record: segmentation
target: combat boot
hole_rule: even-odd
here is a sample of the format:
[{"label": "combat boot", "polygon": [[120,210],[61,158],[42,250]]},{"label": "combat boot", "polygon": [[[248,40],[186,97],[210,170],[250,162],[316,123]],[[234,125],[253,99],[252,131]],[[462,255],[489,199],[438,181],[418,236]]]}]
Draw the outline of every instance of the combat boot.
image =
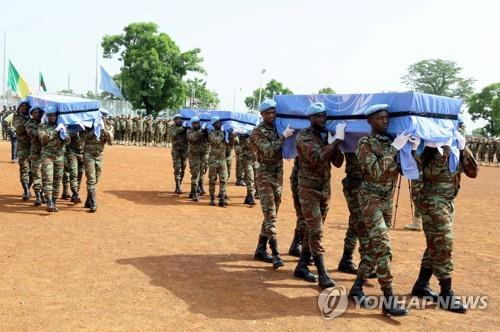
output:
[{"label": "combat boot", "polygon": [[95,211],[96,213],[97,207],[96,196],[94,191],[93,191],[91,192],[90,193],[90,212],[94,213]]},{"label": "combat boot", "polygon": [[[296,229],[294,233],[294,236],[288,252],[288,253],[290,256],[301,257],[301,253],[302,247],[300,241],[299,233],[297,229]],[[310,259],[310,254],[309,257]]]},{"label": "combat boot", "polygon": [[219,201],[218,206],[221,207],[226,207],[227,205],[227,203],[225,199],[225,195],[219,195]]},{"label": "combat boot", "polygon": [[53,212],[59,212],[59,210],[57,206],[57,197],[52,197],[53,208]]},{"label": "combat boot", "polygon": [[325,266],[324,261],[323,255],[316,255],[318,256],[313,256],[314,263],[317,269],[318,275],[318,283],[319,287],[324,289],[327,288],[336,286],[334,281],[328,274]]},{"label": "combat boot", "polygon": [[419,297],[431,298],[433,302],[437,302],[438,298],[438,294],[432,291],[429,284],[430,279],[432,276],[432,269],[421,266],[420,270],[419,275],[414,285],[412,290],[411,295]]},{"label": "combat boot", "polygon": [[22,181],[22,185],[23,191],[22,200],[27,201],[31,198],[29,187],[29,183],[23,182]]},{"label": "combat boot", "polygon": [[90,208],[91,206],[91,198],[90,191],[87,191],[87,195],[84,205],[85,208]]},{"label": "combat boot", "polygon": [[205,195],[206,193],[203,187],[203,183],[204,182],[200,181],[198,187],[198,193],[201,195]]},{"label": "combat boot", "polygon": [[405,225],[404,228],[405,230],[418,231],[422,231],[422,221],[421,217],[414,217],[413,219],[413,223]]},{"label": "combat boot", "polygon": [[384,314],[392,316],[404,316],[408,314],[408,310],[403,307],[397,302],[395,296],[394,298],[392,287],[388,287],[383,289],[384,296],[382,306],[382,310]]},{"label": "combat boot", "polygon": [[66,200],[70,198],[69,194],[68,193],[68,186],[67,184],[63,184],[63,192],[61,196],[61,200],[62,199]]},{"label": "combat boot", "polygon": [[47,212],[55,212],[55,208],[54,204],[52,200],[52,198],[47,198],[46,200],[47,208]]},{"label": "combat boot", "polygon": [[212,206],[216,206],[215,200],[215,196],[214,194],[210,194],[210,201],[209,205]]},{"label": "combat boot", "polygon": [[338,271],[350,274],[357,274],[357,268],[355,264],[353,263],[352,258],[352,252],[349,251],[344,248],[343,256],[342,257],[339,263],[338,267]]},{"label": "combat boot", "polygon": [[38,206],[37,207],[42,205],[42,196],[40,191],[35,191],[35,197],[34,206]]},{"label": "combat boot", "polygon": [[357,277],[354,282],[354,283],[349,292],[349,297],[354,300],[357,304],[359,304],[364,307],[369,307],[369,304],[365,295],[363,291],[363,286],[365,282],[365,280],[359,277]]},{"label": "combat boot", "polygon": [[197,192],[194,192],[192,195],[191,200],[195,202],[198,202],[199,200],[199,196]]},{"label": "combat boot", "polygon": [[175,193],[178,194],[182,194],[181,185],[180,180],[176,180],[176,184]]},{"label": "combat boot", "polygon": [[256,205],[256,201],[255,203],[254,198],[252,194],[250,193],[248,193],[244,201],[244,204],[251,205],[251,206]]},{"label": "combat boot", "polygon": [[269,239],[269,243],[272,254],[273,263],[273,267],[274,269],[278,269],[280,267],[284,266],[284,264],[280,256],[279,249],[278,251],[278,246],[276,237],[272,237],[274,238]]},{"label": "combat boot", "polygon": [[462,303],[454,294],[452,290],[452,281],[451,277],[446,279],[440,279],[439,282],[441,289],[438,299],[437,307],[456,313],[466,313],[467,309],[468,309],[467,305]]},{"label": "combat boot", "polygon": [[78,191],[74,190],[72,190],[71,202],[73,202],[75,204],[81,203],[81,198],[79,196]]},{"label": "combat boot", "polygon": [[241,178],[237,178],[236,182],[235,183],[236,186],[244,186],[246,185]]},{"label": "combat boot", "polygon": [[269,239],[265,236],[261,235],[260,234],[258,244],[254,255],[254,259],[266,262],[267,263],[273,263],[273,257],[268,254],[266,246]]},{"label": "combat boot", "polygon": [[308,267],[308,262],[310,261],[311,257],[311,252],[305,249],[300,252],[302,253],[301,254],[298,263],[294,271],[294,276],[298,278],[304,279],[305,281],[312,282],[317,282],[318,279],[316,275],[311,272],[310,271]]},{"label": "combat boot", "polygon": [[255,193],[254,198],[258,200],[259,198],[260,200],[260,196],[258,190],[256,190]]}]

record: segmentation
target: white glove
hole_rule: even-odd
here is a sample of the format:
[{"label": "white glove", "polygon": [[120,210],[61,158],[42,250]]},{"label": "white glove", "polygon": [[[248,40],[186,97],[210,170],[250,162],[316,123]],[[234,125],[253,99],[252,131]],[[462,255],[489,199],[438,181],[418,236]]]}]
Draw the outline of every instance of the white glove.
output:
[{"label": "white glove", "polygon": [[289,138],[290,137],[294,134],[295,130],[291,129],[289,124],[284,131],[283,134],[283,135],[285,138]]},{"label": "white glove", "polygon": [[466,139],[460,132],[456,132],[455,136],[457,141],[457,143],[459,150],[464,150],[466,145]]},{"label": "white glove", "polygon": [[419,137],[414,136],[410,136],[408,140],[412,145],[412,151],[413,151],[417,150],[420,144],[421,140]]},{"label": "white glove", "polygon": [[221,126],[220,130],[223,131],[224,131],[224,125],[221,125]]},{"label": "white glove", "polygon": [[65,128],[64,124],[60,123],[59,123],[56,128],[56,132],[57,130],[58,132],[64,129],[65,129]]},{"label": "white glove", "polygon": [[183,127],[188,127],[188,122],[186,121],[185,120],[182,124]]},{"label": "white glove", "polygon": [[402,149],[408,141],[409,139],[409,135],[403,134],[399,134],[394,140],[391,145],[397,149],[398,151]]},{"label": "white glove", "polygon": [[335,139],[339,140],[344,141],[345,137],[345,129],[347,125],[346,123],[339,123],[338,125],[337,123],[335,134]]},{"label": "white glove", "polygon": [[328,132],[328,144],[332,144],[335,140],[336,139],[334,134],[333,134],[330,132]]},{"label": "white glove", "polygon": [[202,130],[206,129],[207,124],[208,123],[204,122],[201,127]]},{"label": "white glove", "polygon": [[104,128],[105,125],[103,119],[101,119],[99,123],[99,125],[102,127],[100,128]]}]

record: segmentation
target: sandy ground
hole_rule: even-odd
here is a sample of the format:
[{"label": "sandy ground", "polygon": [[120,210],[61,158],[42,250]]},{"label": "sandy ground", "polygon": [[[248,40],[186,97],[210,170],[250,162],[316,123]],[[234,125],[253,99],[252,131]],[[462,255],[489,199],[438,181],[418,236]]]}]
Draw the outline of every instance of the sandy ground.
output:
[{"label": "sandy ground", "polygon": [[[10,164],[9,144],[1,141],[0,150],[0,331],[144,330],[328,330],[498,330],[500,326],[497,279],[500,272],[498,260],[500,230],[497,209],[500,204],[500,168],[483,167],[477,180],[465,178],[457,202],[455,229],[455,261],[454,284],[456,293],[463,295],[489,295],[489,309],[459,315],[431,308],[411,311],[408,317],[388,318],[376,310],[357,310],[352,303],[343,315],[327,322],[322,318],[317,307],[318,287],[291,277],[296,259],[284,254],[285,267],[275,272],[270,266],[252,259],[261,223],[260,206],[248,207],[242,204],[245,192],[244,187],[235,187],[232,178],[228,191],[232,204],[229,208],[209,207],[207,196],[197,204],[174,194],[170,153],[169,149],[114,146],[106,148],[104,172],[98,190],[98,213],[90,214],[82,207],[63,200],[58,214],[50,214],[21,200],[17,164]],[[424,233],[404,231],[401,227],[411,219],[407,186],[403,181],[396,228],[391,231],[394,253],[393,268],[396,294],[408,294],[418,273],[420,257],[424,247]],[[340,257],[346,228],[347,210],[339,185],[344,171],[336,169],[332,183],[333,195],[325,232],[327,266],[338,283],[350,287],[355,277],[335,270]],[[278,237],[282,252],[287,252],[293,233],[295,218],[288,179],[292,163],[286,162],[283,206],[279,214]],[[371,280],[365,289],[368,294],[378,295],[380,291],[376,280]],[[439,289],[434,278],[431,286]],[[182,186],[187,192],[189,182]]]}]

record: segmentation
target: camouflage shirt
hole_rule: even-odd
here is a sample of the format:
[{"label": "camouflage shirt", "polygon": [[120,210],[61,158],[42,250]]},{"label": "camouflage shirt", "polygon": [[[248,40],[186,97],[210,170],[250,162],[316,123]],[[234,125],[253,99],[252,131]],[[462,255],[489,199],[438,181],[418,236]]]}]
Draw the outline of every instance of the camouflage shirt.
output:
[{"label": "camouflage shirt", "polygon": [[30,156],[39,156],[41,153],[41,143],[38,134],[38,127],[40,123],[34,120],[35,119],[31,119],[26,122],[26,130],[31,141],[30,154]]},{"label": "camouflage shirt", "polygon": [[210,144],[209,162],[220,161],[225,161],[226,157],[226,150],[225,135],[224,131],[218,130],[212,130],[208,135],[208,140]]},{"label": "camouflage shirt", "polygon": [[81,132],[71,133],[70,136],[71,141],[70,142],[67,148],[68,149],[72,151],[73,153],[82,154],[83,152],[83,137],[85,134],[82,130]]},{"label": "camouflage shirt", "polygon": [[58,131],[56,131],[57,124],[50,124],[40,124],[38,127],[38,135],[42,146],[41,155],[43,157],[59,157],[63,155],[65,151],[64,147],[68,144],[70,140],[69,136],[63,140],[61,139]]},{"label": "camouflage shirt", "polygon": [[187,129],[186,127],[174,125],[170,127],[170,135],[172,138],[172,149],[179,150],[183,150],[187,149],[188,144],[187,137]]},{"label": "camouflage shirt", "polygon": [[13,125],[16,131],[16,134],[19,141],[23,143],[29,143],[30,139],[27,132],[26,127],[26,123],[29,119],[29,116],[21,114],[20,112],[16,111],[13,116]]},{"label": "camouflage shirt", "polygon": [[255,157],[254,150],[252,149],[251,142],[249,135],[240,135],[239,138],[239,144],[241,148],[241,152],[240,155],[242,159],[250,161],[254,161]]},{"label": "camouflage shirt", "polygon": [[357,180],[361,181],[363,177],[363,172],[360,165],[359,161],[356,155],[356,153],[350,152],[346,152],[348,153],[344,153],[346,162],[345,167],[345,169],[346,177],[352,180]]},{"label": "camouflage shirt", "polygon": [[82,136],[83,140],[83,149],[85,157],[97,158],[103,153],[105,145],[106,144],[112,145],[113,139],[113,129],[110,125],[106,124],[101,130],[100,137],[95,136],[94,132],[94,128],[86,128],[85,132]]},{"label": "camouflage shirt", "polygon": [[205,151],[208,140],[208,136],[206,131],[205,130],[199,129],[195,130],[191,128],[190,127],[187,131],[188,149],[189,152],[200,152]]},{"label": "camouflage shirt", "polygon": [[284,141],[284,136],[279,137],[278,133],[274,124],[270,127],[262,121],[252,132],[251,137],[251,141],[255,154],[257,160],[261,166],[260,170],[265,170],[267,165],[275,168],[282,167],[283,163],[282,154],[282,148]]}]

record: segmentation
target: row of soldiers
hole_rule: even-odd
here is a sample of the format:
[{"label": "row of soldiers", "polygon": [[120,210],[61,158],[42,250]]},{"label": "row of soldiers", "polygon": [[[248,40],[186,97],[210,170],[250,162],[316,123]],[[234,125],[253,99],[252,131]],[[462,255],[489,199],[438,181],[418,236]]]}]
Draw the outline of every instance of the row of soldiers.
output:
[{"label": "row of soldiers", "polygon": [[500,138],[488,138],[472,136],[468,138],[469,146],[478,162],[487,163],[491,165],[495,162],[500,164]]},{"label": "row of soldiers", "polygon": [[[35,196],[34,205],[39,206],[46,203],[48,212],[58,212],[57,201],[62,183],[63,189],[62,199],[70,199],[75,204],[81,203],[79,193],[83,172],[86,176],[87,196],[84,206],[92,212],[97,211],[96,188],[102,169],[102,155],[105,144],[112,144],[113,130],[110,124],[101,120],[98,126],[71,132],[62,124],[58,122],[58,112],[53,106],[32,106],[26,101],[22,101],[19,105],[8,128],[17,138],[17,160],[19,164],[20,181],[23,189],[23,200],[28,201],[31,197],[30,189],[33,188]],[[103,118],[107,115],[107,111],[102,111]],[[68,186],[73,194],[69,196]]]},{"label": "row of soldiers", "polygon": [[170,143],[170,129],[172,122],[165,118],[154,118],[150,115],[143,117],[139,115],[133,117],[130,115],[119,115],[112,118],[115,135],[116,144],[144,146],[168,146]]}]

